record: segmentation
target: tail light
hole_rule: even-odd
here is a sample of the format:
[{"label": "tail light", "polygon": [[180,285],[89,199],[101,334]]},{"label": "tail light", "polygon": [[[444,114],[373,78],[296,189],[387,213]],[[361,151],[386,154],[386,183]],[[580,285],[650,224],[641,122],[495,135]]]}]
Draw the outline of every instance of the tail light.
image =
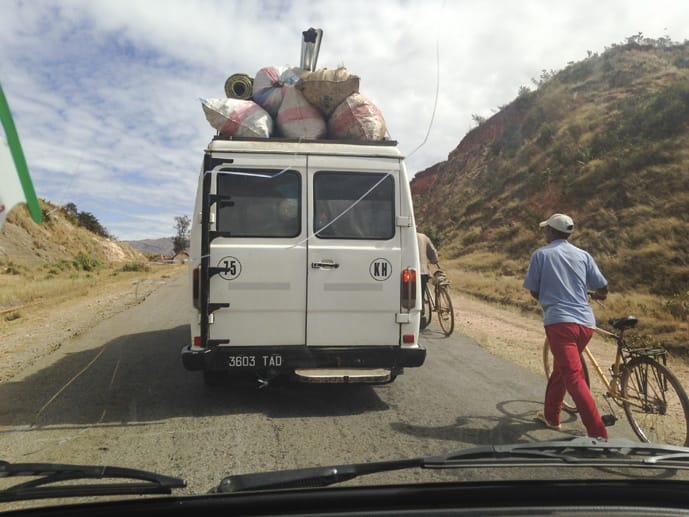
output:
[{"label": "tail light", "polygon": [[200,265],[199,267],[194,268],[192,274],[193,303],[196,308],[200,310]]},{"label": "tail light", "polygon": [[401,304],[403,308],[410,310],[416,305],[417,291],[417,274],[415,269],[407,268],[402,271],[401,278]]}]

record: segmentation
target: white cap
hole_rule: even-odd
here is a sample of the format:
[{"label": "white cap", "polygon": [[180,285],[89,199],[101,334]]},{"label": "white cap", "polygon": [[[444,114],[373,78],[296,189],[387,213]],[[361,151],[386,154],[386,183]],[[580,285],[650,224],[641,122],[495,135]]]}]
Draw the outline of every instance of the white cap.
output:
[{"label": "white cap", "polygon": [[539,226],[541,228],[548,226],[554,229],[563,233],[569,234],[573,233],[574,225],[572,218],[567,215],[563,214],[556,213],[556,214],[551,215],[549,219],[540,223]]}]

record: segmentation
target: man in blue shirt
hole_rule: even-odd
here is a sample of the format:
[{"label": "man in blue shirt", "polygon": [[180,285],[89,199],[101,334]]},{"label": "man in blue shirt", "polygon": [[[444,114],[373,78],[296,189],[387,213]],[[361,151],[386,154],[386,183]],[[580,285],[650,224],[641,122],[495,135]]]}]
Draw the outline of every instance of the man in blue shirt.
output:
[{"label": "man in blue shirt", "polygon": [[553,357],[553,370],[546,387],[544,410],[536,417],[551,429],[560,429],[560,413],[565,393],[569,392],[577,408],[589,436],[599,438],[607,438],[607,432],[584,376],[580,356],[590,340],[595,326],[595,318],[588,300],[588,292],[594,299],[605,299],[607,295],[607,281],[589,253],[569,243],[568,239],[575,227],[572,218],[563,214],[553,214],[549,219],[540,223],[548,244],[538,249],[532,254],[524,285],[539,302],[543,310],[544,325]]}]

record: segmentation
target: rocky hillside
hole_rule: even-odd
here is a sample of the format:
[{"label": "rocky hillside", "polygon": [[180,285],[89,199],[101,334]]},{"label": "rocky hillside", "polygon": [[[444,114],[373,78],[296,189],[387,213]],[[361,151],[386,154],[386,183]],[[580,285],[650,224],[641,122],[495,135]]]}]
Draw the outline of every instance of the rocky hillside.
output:
[{"label": "rocky hillside", "polygon": [[665,39],[651,41],[639,35],[555,72],[543,72],[533,91],[523,87],[515,100],[468,133],[446,160],[418,173],[412,182],[419,227],[436,239],[445,258],[459,258],[476,270],[502,271],[506,275],[523,275],[531,251],[543,242],[537,223],[555,211],[573,215],[577,229],[572,242],[590,249],[617,290],[639,290],[664,296],[676,296],[689,290],[689,50],[689,42],[678,44]]},{"label": "rocky hillside", "polygon": [[145,258],[142,254],[126,244],[104,238],[75,224],[62,209],[47,202],[41,201],[45,221],[38,225],[32,221],[25,206],[20,204],[13,209],[0,233],[0,267],[24,268],[31,270],[55,264],[71,263],[75,261],[80,262],[82,266],[90,264],[110,264],[115,265],[130,262],[145,262]]}]

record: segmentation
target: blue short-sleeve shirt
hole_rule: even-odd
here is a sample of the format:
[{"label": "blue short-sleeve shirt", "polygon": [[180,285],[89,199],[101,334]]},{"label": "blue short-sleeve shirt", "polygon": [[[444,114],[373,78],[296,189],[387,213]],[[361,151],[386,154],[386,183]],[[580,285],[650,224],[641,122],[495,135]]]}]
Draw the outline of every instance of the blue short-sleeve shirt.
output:
[{"label": "blue short-sleeve shirt", "polygon": [[595,327],[595,317],[588,301],[587,291],[591,289],[595,290],[607,286],[607,281],[600,271],[592,256],[587,252],[571,244],[565,239],[557,239],[538,249],[532,254],[523,287],[539,294],[539,302],[543,310],[544,325],[559,323],[575,323],[591,327]]}]

